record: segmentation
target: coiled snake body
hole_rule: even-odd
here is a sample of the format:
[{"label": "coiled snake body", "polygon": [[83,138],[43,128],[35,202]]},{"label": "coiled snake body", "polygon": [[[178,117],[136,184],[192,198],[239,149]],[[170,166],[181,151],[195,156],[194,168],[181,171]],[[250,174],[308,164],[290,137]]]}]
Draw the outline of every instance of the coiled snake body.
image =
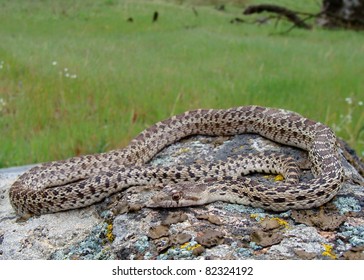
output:
[{"label": "coiled snake body", "polygon": [[[339,189],[344,179],[343,169],[338,154],[335,136],[331,129],[322,124],[303,117],[296,113],[285,110],[255,106],[245,106],[230,109],[189,111],[153,125],[134,138],[126,148],[99,154],[74,157],[66,160],[47,163],[34,167],[19,177],[11,187],[9,193],[11,203],[19,215],[48,213],[78,208],[90,205],[131,186],[162,183],[167,186],[147,204],[151,207],[175,207],[202,204],[220,200],[278,211],[290,209],[305,209],[322,205],[334,197]],[[308,151],[308,157],[312,164],[312,172],[316,177],[306,182],[299,182],[296,168],[291,161],[275,154],[266,153],[255,156],[240,157],[223,162],[211,163],[204,166],[199,165],[166,167],[152,167],[145,164],[163,148],[187,136],[200,134],[213,136],[242,134],[243,133],[256,133],[277,142],[301,148]],[[240,175],[253,171],[269,171],[283,173],[288,179],[278,184],[266,185]]]}]

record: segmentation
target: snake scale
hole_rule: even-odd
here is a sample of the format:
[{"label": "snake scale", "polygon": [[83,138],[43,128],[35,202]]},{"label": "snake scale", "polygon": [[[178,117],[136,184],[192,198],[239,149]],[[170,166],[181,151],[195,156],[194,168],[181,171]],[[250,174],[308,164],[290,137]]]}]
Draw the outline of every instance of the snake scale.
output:
[{"label": "snake scale", "polygon": [[[331,129],[320,123],[307,119],[296,113],[281,109],[252,106],[244,106],[227,109],[202,109],[186,112],[157,123],[143,131],[124,148],[100,154],[78,156],[69,159],[41,164],[24,173],[12,185],[9,192],[10,202],[19,215],[40,214],[84,207],[98,202],[114,193],[118,192],[131,186],[164,184],[162,191],[151,199],[147,206],[154,207],[174,207],[203,204],[218,200],[264,208],[276,211],[283,211],[289,209],[306,209],[319,206],[332,199],[338,191],[344,179],[344,174],[337,148],[337,139]],[[292,161],[283,156],[272,153],[234,157],[224,162],[209,163],[205,165],[195,164],[188,166],[153,167],[147,164],[161,149],[189,135],[229,136],[244,133],[255,133],[279,143],[307,150],[314,178],[304,182],[298,181],[298,169]],[[286,178],[284,182],[264,184],[242,175],[256,171],[282,173]]]}]

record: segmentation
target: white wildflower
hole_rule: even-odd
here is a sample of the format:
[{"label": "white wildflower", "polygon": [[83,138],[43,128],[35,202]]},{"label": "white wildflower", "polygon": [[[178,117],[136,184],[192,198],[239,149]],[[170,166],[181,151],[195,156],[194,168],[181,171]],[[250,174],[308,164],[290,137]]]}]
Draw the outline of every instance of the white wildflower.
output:
[{"label": "white wildflower", "polygon": [[77,75],[76,74],[72,74],[70,77],[70,78],[75,79],[77,78]]},{"label": "white wildflower", "polygon": [[350,114],[346,114],[348,115],[342,116],[342,119],[345,124],[346,123],[351,123],[352,121],[352,115]]},{"label": "white wildflower", "polygon": [[0,112],[3,110],[6,105],[6,103],[4,99],[2,98],[0,98]]},{"label": "white wildflower", "polygon": [[69,73],[65,73],[65,77],[70,77],[70,74]]},{"label": "white wildflower", "polygon": [[347,97],[346,99],[345,97],[345,100],[349,105],[352,104],[352,98],[351,97]]},{"label": "white wildflower", "polygon": [[64,72],[68,72],[68,68],[64,68]]},{"label": "white wildflower", "polygon": [[335,132],[340,132],[341,131],[341,127],[339,125],[335,124],[333,124],[332,127]]},{"label": "white wildflower", "polygon": [[359,106],[363,106],[363,101],[359,101],[358,104]]},{"label": "white wildflower", "polygon": [[54,66],[56,66],[58,64],[57,61],[53,61],[52,64]]}]

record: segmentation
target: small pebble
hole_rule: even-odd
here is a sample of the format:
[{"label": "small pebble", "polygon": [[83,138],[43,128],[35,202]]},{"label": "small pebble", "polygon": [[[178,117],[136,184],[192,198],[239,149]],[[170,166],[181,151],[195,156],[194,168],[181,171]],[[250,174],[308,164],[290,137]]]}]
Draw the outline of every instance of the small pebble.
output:
[{"label": "small pebble", "polygon": [[205,248],[203,246],[199,246],[195,248],[192,250],[192,254],[195,256],[198,256],[205,252]]},{"label": "small pebble", "polygon": [[148,233],[148,236],[152,239],[156,239],[170,235],[169,234],[169,228],[167,226],[161,225],[157,225],[159,226],[151,227]]},{"label": "small pebble", "polygon": [[215,215],[209,214],[202,214],[195,217],[198,219],[208,220],[210,223],[218,225],[221,225],[222,223],[219,218]]},{"label": "small pebble", "polygon": [[170,212],[167,217],[163,220],[161,224],[164,225],[169,225],[177,223],[183,222],[188,219],[187,215],[185,213],[177,212]]},{"label": "small pebble", "polygon": [[191,241],[192,236],[190,234],[184,233],[179,233],[181,234],[173,235],[170,239],[173,245],[174,244],[178,244],[180,245],[185,243],[189,241],[190,239]]},{"label": "small pebble", "polygon": [[222,244],[224,241],[224,234],[221,232],[213,230],[206,230],[208,231],[204,232],[202,236],[199,236],[194,239],[200,244],[204,246],[209,248],[214,246]]}]

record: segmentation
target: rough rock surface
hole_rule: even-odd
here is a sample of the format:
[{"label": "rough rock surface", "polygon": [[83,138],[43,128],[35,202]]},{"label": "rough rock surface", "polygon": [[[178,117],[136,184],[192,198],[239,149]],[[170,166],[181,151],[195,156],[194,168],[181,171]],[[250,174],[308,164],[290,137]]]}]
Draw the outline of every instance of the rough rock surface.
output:
[{"label": "rough rock surface", "polygon": [[[364,191],[363,184],[346,181],[339,193],[333,200],[322,207],[306,211],[290,211],[279,213],[233,204],[218,202],[203,206],[174,209],[150,209],[143,207],[143,203],[156,193],[157,189],[150,186],[134,187],[113,196],[98,204],[83,209],[32,217],[25,221],[19,221],[9,202],[8,195],[9,188],[16,177],[28,168],[21,169],[8,169],[0,171],[0,259],[364,259]],[[302,166],[307,166],[306,153],[298,149],[277,144],[256,135],[247,134],[233,137],[219,137],[215,138],[199,136],[189,138],[164,149],[153,160],[150,164],[174,165],[178,164],[187,165],[197,161],[198,163],[222,159],[234,154],[272,150],[285,153],[297,159]],[[359,175],[343,157],[343,161],[347,174],[357,179]],[[255,174],[249,175],[274,182],[276,176]],[[309,170],[303,169],[300,180],[306,180],[313,176]]]}]

